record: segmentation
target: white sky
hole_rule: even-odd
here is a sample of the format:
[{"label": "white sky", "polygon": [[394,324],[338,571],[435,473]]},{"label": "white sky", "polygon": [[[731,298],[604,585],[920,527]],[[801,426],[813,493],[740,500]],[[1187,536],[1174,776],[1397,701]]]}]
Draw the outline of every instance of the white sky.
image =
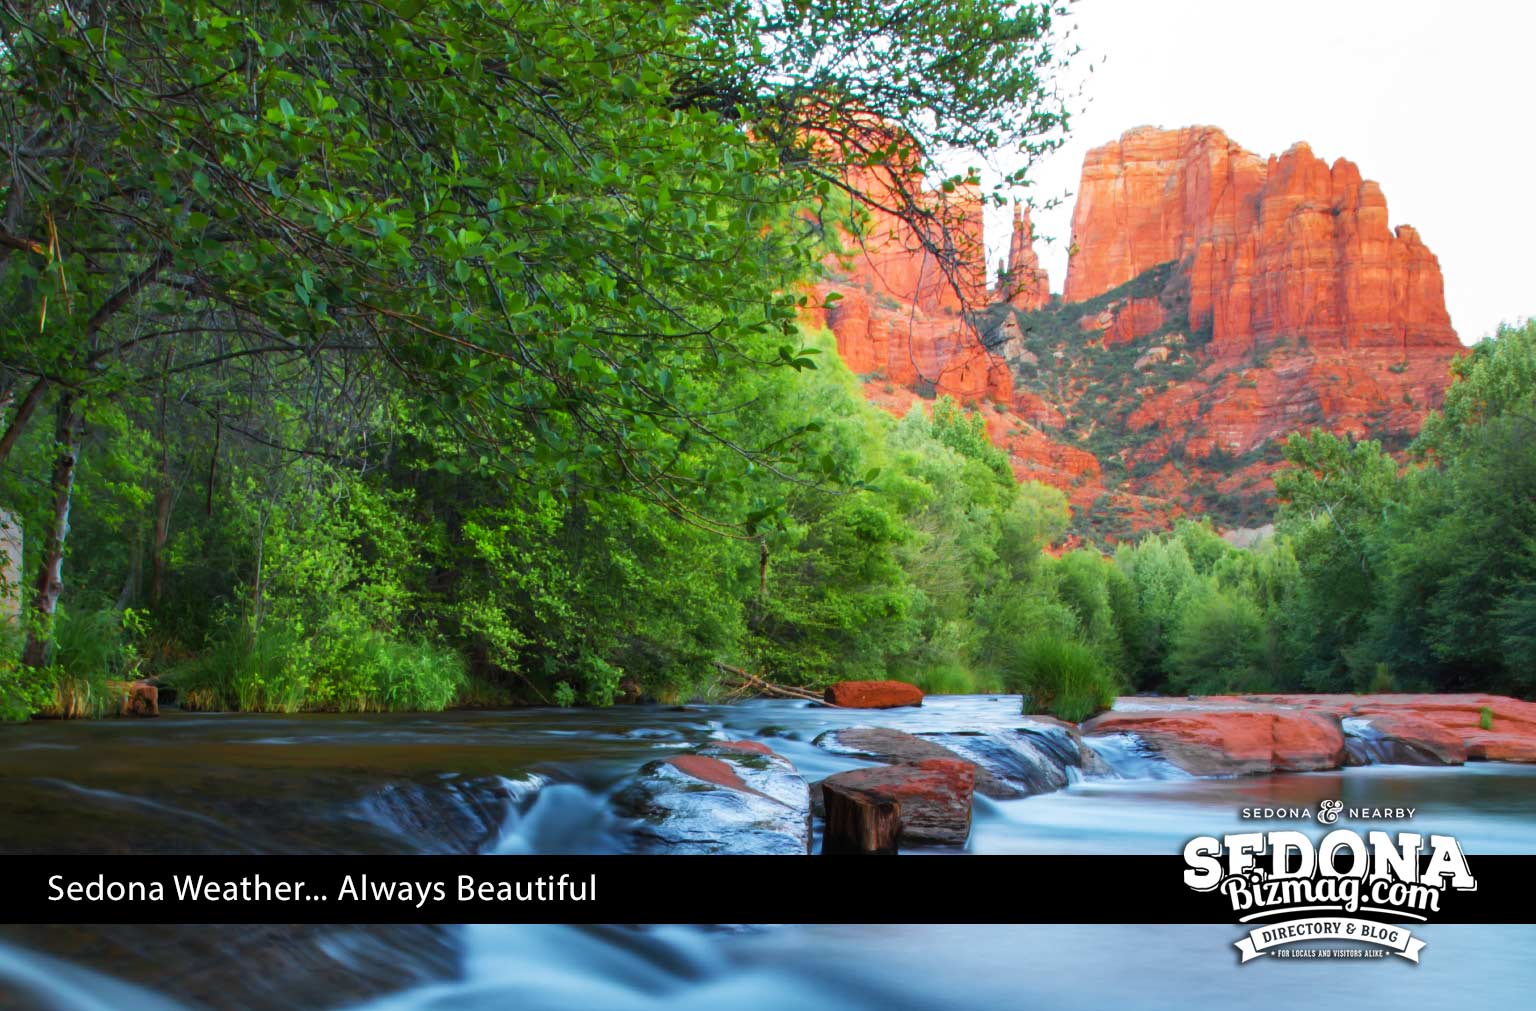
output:
[{"label": "white sky", "polygon": [[[1281,0],[1077,0],[1066,19],[1082,49],[1072,70],[1085,89],[1067,146],[1038,164],[1030,193],[1037,202],[1075,190],[1084,153],[1136,125],[1216,125],[1242,146],[1261,155],[1277,154],[1302,139],[1326,162],[1344,156],[1383,187],[1391,221],[1415,226],[1441,263],[1450,317],[1465,344],[1491,333],[1498,323],[1536,315],[1536,77],[1530,48],[1536,36],[1536,5],[1519,0]],[[1058,241],[1038,246],[1053,289],[1060,292],[1065,275],[1071,199],[1060,208],[1036,217],[1037,232]],[[1007,243],[1007,211],[988,219],[989,259],[994,265]]]}]

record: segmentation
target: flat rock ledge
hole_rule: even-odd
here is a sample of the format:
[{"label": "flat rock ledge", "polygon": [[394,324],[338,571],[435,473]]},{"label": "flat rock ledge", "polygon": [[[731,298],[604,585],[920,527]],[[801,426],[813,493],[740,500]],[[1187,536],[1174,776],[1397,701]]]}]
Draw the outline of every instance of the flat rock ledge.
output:
[{"label": "flat rock ledge", "polygon": [[1217,707],[1182,708],[1172,705],[1106,712],[1082,724],[1084,736],[1132,733],[1150,749],[1189,774],[1197,776],[1236,776],[1334,769],[1344,764],[1346,756],[1345,737],[1338,715],[1283,706],[1240,703]]},{"label": "flat rock ledge", "polygon": [[636,852],[668,854],[712,854],[807,855],[811,846],[810,788],[791,762],[756,741],[722,741],[645,764],[635,779],[615,796],[615,809],[637,822],[631,845]]},{"label": "flat rock ledge", "polygon": [[1503,696],[1478,693],[1448,694],[1403,693],[1366,695],[1276,695],[1251,697],[1254,702],[1294,706],[1346,718],[1364,719],[1374,731],[1445,764],[1459,764],[1464,761],[1501,761],[1536,764],[1536,703]]}]

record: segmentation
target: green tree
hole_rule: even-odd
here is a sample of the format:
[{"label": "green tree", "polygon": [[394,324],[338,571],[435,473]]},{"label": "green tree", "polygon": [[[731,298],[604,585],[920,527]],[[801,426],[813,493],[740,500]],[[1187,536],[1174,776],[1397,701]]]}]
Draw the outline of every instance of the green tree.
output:
[{"label": "green tree", "polygon": [[[557,518],[560,530],[592,529],[594,496],[640,496],[677,521],[749,539],[789,497],[760,479],[829,484],[842,472],[799,445],[808,425],[752,425],[751,376],[812,368],[795,325],[799,289],[849,216],[876,205],[909,220],[947,269],[959,261],[943,202],[922,199],[918,173],[951,147],[1043,146],[1065,119],[1046,79],[1056,59],[1052,7],[989,2],[939,5],[830,4],[537,2],[391,0],[370,4],[133,1],[9,4],[0,12],[7,171],[0,179],[0,303],[13,323],[0,339],[0,402],[9,406],[0,459],[40,469],[45,485],[26,517],[36,551],[29,664],[46,661],[71,528],[83,533],[93,520],[71,507],[84,488],[85,454],[133,449],[136,505],[120,529],[146,548],[113,553],[82,574],[102,579],[108,563],[147,570],[149,599],[176,597],[177,530],[229,553],[217,596],[245,603],[247,621],[263,621],[264,518],[301,504],[287,493],[296,461],[319,461],[361,476],[385,469],[402,424],[428,428],[459,470]],[[216,515],[220,495],[248,499],[259,536],[244,542]],[[610,659],[591,659],[594,685],[613,682]],[[566,593],[558,578],[534,596]],[[118,439],[105,418],[127,419]]]},{"label": "green tree", "polygon": [[1306,435],[1292,434],[1284,449],[1287,466],[1275,475],[1276,491],[1281,503],[1279,529],[1291,539],[1303,582],[1294,604],[1292,625],[1302,637],[1292,645],[1302,653],[1307,682],[1316,688],[1340,690],[1354,687],[1360,667],[1351,667],[1351,657],[1365,631],[1369,612],[1382,578],[1378,532],[1388,505],[1399,490],[1398,466],[1374,440],[1356,443],[1321,430]]}]

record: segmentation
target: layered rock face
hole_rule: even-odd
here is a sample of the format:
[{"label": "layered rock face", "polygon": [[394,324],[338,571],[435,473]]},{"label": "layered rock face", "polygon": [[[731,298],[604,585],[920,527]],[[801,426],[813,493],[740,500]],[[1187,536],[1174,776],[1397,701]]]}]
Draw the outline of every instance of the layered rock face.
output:
[{"label": "layered rock face", "polygon": [[1178,704],[1104,713],[1082,725],[1086,736],[1132,733],[1176,766],[1195,776],[1243,775],[1325,770],[1339,767],[1345,759],[1345,741],[1339,718],[1304,709],[1234,702],[1228,707],[1189,707]]},{"label": "layered rock face", "polygon": [[[973,191],[927,195],[923,206],[949,226],[938,243],[877,210],[854,256],[834,268],[819,293],[840,295],[823,317],[871,400],[898,415],[941,394],[992,405],[984,414],[989,434],[1009,454],[1016,477],[1062,487],[1076,510],[1076,532],[1108,541],[1195,511],[1229,527],[1259,527],[1271,518],[1280,441],[1293,432],[1321,428],[1402,447],[1442,399],[1451,358],[1462,349],[1445,309],[1439,263],[1410,226],[1390,227],[1382,189],[1343,158],[1328,166],[1303,143],[1270,158],[1248,152],[1212,126],[1176,130],[1138,129],[1088,153],[1074,211],[1070,265],[1062,297],[1051,296],[1027,210],[1015,209],[1008,254],[990,293],[980,277],[981,200]],[[870,180],[877,202],[900,206],[892,186]],[[975,270],[939,266],[976,250]]]},{"label": "layered rock face", "polygon": [[[867,170],[851,181],[869,198],[862,227],[845,240],[851,255],[828,262],[835,280],[821,287],[820,295],[837,294],[826,310],[826,322],[837,339],[839,352],[854,372],[881,375],[898,384],[969,400],[991,398],[1006,401],[1012,394],[1011,376],[1005,364],[987,353],[979,334],[964,314],[987,305],[982,198],[974,187],[961,186],[952,193],[923,190],[920,176],[898,180],[888,171]],[[922,220],[919,228],[889,209],[917,203],[913,217]]]},{"label": "layered rock face", "polygon": [[1266,160],[1236,145],[1218,128],[1195,127],[1179,130],[1136,129],[1086,155],[1073,218],[1073,250],[1063,296],[1070,303],[1103,294],[1162,263],[1179,262],[1189,281],[1189,323],[1194,332],[1210,331],[1210,348],[1217,354],[1241,354],[1284,337],[1303,336],[1316,348],[1460,348],[1445,307],[1439,262],[1410,226],[1389,229],[1386,201],[1377,183],[1363,179],[1356,165],[1340,157],[1330,167],[1302,143]]}]

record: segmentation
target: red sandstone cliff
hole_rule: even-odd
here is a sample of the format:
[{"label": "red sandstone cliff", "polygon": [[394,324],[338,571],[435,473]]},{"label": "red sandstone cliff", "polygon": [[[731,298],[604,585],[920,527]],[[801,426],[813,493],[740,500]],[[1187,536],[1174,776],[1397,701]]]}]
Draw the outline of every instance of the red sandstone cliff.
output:
[{"label": "red sandstone cliff", "polygon": [[1028,212],[1016,209],[1008,256],[990,294],[982,278],[981,200],[973,190],[924,194],[919,207],[946,228],[922,233],[880,207],[900,206],[901,192],[868,179],[876,208],[849,258],[833,263],[820,292],[841,294],[824,316],[849,367],[866,377],[869,398],[897,414],[933,394],[995,403],[985,414],[990,435],[1010,454],[1016,475],[1063,487],[1091,530],[1114,537],[1194,509],[1234,523],[1261,522],[1271,507],[1277,442],[1293,431],[1321,427],[1358,436],[1406,440],[1444,393],[1450,357],[1462,350],[1445,309],[1439,263],[1411,227],[1390,230],[1382,190],[1342,158],[1329,167],[1302,144],[1267,160],[1245,150],[1214,128],[1138,129],[1088,153],[1073,218],[1073,247],[1063,300],[1053,301],[1035,250]]},{"label": "red sandstone cliff", "polygon": [[1303,143],[1267,160],[1241,148],[1214,127],[1195,127],[1171,131],[1140,127],[1086,155],[1073,218],[1072,255],[1063,295],[1068,303],[1098,296],[1164,262],[1177,261],[1189,283],[1189,325],[1196,334],[1209,329],[1214,355],[1243,354],[1286,337],[1303,337],[1316,348],[1460,348],[1445,308],[1439,263],[1410,226],[1389,230],[1386,203],[1379,185],[1362,177],[1356,165],[1340,157],[1330,168]]},{"label": "red sandstone cliff", "polygon": [[[852,181],[866,196],[865,218],[844,241],[850,255],[830,260],[831,279],[822,286],[822,293],[840,295],[826,310],[826,320],[849,367],[857,373],[880,376],[907,387],[951,395],[967,402],[988,398],[1006,402],[1012,395],[1012,375],[1004,362],[987,353],[980,336],[964,314],[987,305],[982,197],[976,187],[960,186],[953,193],[921,189],[921,179],[896,180],[885,169],[871,169]],[[916,203],[905,215],[894,210]]]}]

